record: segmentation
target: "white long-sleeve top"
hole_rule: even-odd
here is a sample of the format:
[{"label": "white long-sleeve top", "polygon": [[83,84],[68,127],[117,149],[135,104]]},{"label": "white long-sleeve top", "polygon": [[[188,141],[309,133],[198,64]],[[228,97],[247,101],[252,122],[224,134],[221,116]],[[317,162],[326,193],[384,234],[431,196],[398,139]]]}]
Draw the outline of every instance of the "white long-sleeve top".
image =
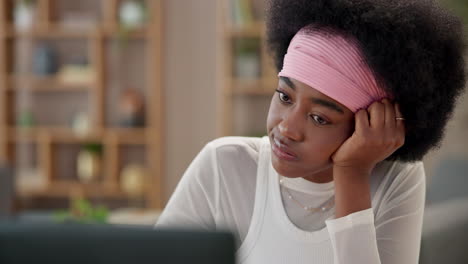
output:
[{"label": "white long-sleeve top", "polygon": [[[411,163],[391,162],[380,162],[370,176],[372,208],[361,211],[336,219],[333,209],[323,212],[310,213],[298,206],[295,200],[311,207],[318,207],[328,200],[334,195],[334,181],[323,184],[314,183],[301,178],[282,178],[284,187],[279,185],[279,176],[273,168],[269,156],[271,151],[268,138],[224,137],[213,141],[207,144],[188,167],[157,223],[156,227],[186,227],[210,230],[231,230],[238,241],[238,262],[243,263],[283,263],[289,259],[288,263],[373,264],[418,264],[425,195],[425,176],[422,162]],[[289,194],[294,195],[294,200],[287,198]],[[262,199],[267,200],[263,205]]]}]

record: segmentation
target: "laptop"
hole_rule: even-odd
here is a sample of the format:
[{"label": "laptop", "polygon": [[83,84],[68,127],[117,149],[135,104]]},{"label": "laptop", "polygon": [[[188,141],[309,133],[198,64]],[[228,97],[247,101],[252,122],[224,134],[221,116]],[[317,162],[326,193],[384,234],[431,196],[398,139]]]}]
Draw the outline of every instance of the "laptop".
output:
[{"label": "laptop", "polygon": [[144,228],[140,227],[101,225],[67,224],[37,224],[13,222],[0,222],[0,263],[5,264],[35,263],[102,264],[125,264],[174,263],[231,264],[235,263],[235,243],[232,234],[225,232],[206,232],[186,230]]},{"label": "laptop", "polygon": [[13,208],[14,194],[13,172],[7,167],[0,163],[0,219],[5,219],[11,216]]}]

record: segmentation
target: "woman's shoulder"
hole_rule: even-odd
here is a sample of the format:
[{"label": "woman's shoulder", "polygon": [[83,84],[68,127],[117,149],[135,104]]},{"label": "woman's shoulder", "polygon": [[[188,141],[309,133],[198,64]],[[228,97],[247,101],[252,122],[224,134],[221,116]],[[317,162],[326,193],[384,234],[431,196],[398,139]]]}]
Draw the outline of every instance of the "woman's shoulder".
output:
[{"label": "woman's shoulder", "polygon": [[425,179],[425,173],[423,161],[410,162],[392,161],[382,161],[375,169],[372,174],[371,181],[371,185],[374,193],[382,196],[395,195],[399,193],[403,193],[418,186],[420,191],[424,190],[426,182]]},{"label": "woman's shoulder", "polygon": [[424,169],[424,165],[422,161],[409,162],[395,161],[382,161],[376,168],[377,174],[384,175],[386,179],[392,181],[403,178],[410,177],[419,179],[424,177],[425,175]]}]

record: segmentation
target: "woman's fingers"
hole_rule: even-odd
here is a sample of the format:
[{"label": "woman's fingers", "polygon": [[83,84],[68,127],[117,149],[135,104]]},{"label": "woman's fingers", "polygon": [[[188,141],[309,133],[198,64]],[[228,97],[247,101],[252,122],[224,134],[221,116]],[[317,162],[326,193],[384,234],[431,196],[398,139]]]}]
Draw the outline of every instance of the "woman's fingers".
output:
[{"label": "woman's fingers", "polygon": [[397,120],[395,118],[396,114],[395,113],[395,108],[393,104],[387,99],[383,99],[382,102],[384,104],[385,110],[385,127],[392,129],[396,127],[396,122]]},{"label": "woman's fingers", "polygon": [[368,108],[370,119],[370,127],[374,129],[383,128],[384,128],[385,124],[385,107],[383,103],[377,101],[377,102],[372,103],[370,107]]},{"label": "woman's fingers", "polygon": [[397,128],[405,127],[404,126],[404,119],[400,119],[403,118],[405,117],[403,117],[398,104],[396,103],[394,106],[396,117],[397,118],[399,118],[396,123]]},{"label": "woman's fingers", "polygon": [[347,139],[335,153],[332,158],[335,165],[342,166],[349,166],[349,164],[364,167],[370,165],[372,166],[388,157],[404,144],[404,121],[395,119],[402,116],[397,105],[395,105],[387,99],[382,101],[372,103],[367,109],[361,109],[355,113],[355,130],[353,135]]},{"label": "woman's fingers", "polygon": [[[400,146],[404,145],[406,132],[404,121],[405,123],[405,121],[401,119],[397,120],[396,121],[396,125],[398,136],[398,145]],[[395,110],[395,114],[397,118],[404,118],[401,112],[398,104],[395,104],[394,106]]]},{"label": "woman's fingers", "polygon": [[368,129],[370,125],[369,124],[369,118],[368,111],[365,109],[360,109],[355,115],[355,129],[357,133],[361,133]]}]

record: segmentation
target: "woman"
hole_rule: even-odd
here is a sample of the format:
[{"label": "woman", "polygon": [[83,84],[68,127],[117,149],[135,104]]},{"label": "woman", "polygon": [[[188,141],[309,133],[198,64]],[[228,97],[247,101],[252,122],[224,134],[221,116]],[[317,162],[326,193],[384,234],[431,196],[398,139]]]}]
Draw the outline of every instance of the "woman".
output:
[{"label": "woman", "polygon": [[273,55],[279,74],[279,83],[270,105],[267,123],[268,136],[261,139],[240,137],[221,138],[207,144],[188,168],[158,222],[157,226],[189,226],[210,230],[228,229],[233,232],[238,242],[238,262],[243,263],[399,263],[418,263],[425,194],[425,176],[421,160],[426,153],[440,142],[447,122],[453,111],[456,98],[461,93],[465,83],[464,46],[460,22],[431,1],[411,0],[271,0],[267,14],[267,42]]}]

